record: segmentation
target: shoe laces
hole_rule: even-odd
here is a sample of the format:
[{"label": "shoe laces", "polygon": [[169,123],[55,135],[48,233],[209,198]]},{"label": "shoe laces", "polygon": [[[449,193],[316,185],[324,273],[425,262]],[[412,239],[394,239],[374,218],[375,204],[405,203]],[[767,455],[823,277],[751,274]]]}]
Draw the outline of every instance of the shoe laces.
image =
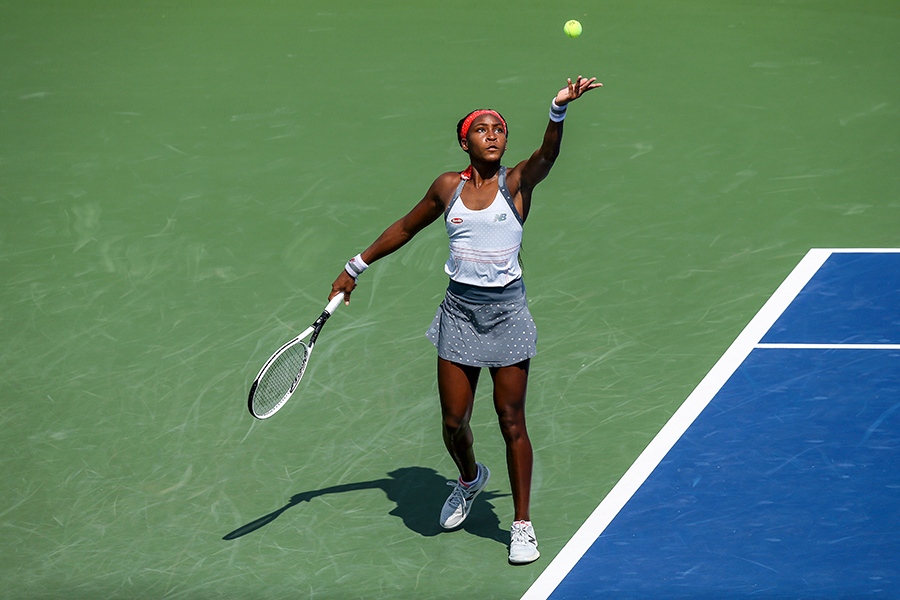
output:
[{"label": "shoe laces", "polygon": [[449,499],[449,504],[455,508],[456,507],[461,505],[465,507],[473,496],[472,490],[473,485],[467,488],[459,482],[448,481],[447,485],[455,487],[454,488]]},{"label": "shoe laces", "polygon": [[535,544],[536,540],[532,534],[528,530],[527,526],[523,523],[514,523],[511,529],[511,544]]}]

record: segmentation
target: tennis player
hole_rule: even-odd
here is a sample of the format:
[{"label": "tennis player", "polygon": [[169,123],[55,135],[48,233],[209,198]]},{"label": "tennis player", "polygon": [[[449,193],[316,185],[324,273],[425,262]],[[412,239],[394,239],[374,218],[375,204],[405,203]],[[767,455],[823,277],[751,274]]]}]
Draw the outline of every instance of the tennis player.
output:
[{"label": "tennis player", "polygon": [[512,564],[530,563],[540,557],[530,515],[530,494],[533,458],[524,411],[530,359],[536,354],[536,328],[529,311],[518,257],[524,224],[528,216],[534,187],[548,175],[560,151],[565,116],[569,103],[602,84],[579,76],[559,91],[550,105],[549,121],[540,147],[526,160],[509,169],[500,164],[507,147],[507,123],[497,111],[475,110],[458,123],[457,132],[459,145],[469,156],[470,165],[463,171],[440,174],[419,203],[410,212],[385,230],[367,249],[350,260],[333,284],[329,300],[342,291],[347,304],[360,276],[371,263],[399,249],[425,227],[443,216],[449,236],[449,258],[444,268],[450,280],[447,292],[426,335],[438,350],[437,376],[442,414],[444,444],[461,474],[440,515],[440,525],[449,530],[460,526],[469,514],[474,499],[487,485],[491,471],[475,459],[470,421],[480,369],[488,368],[493,381],[493,401],[507,450],[507,464],[514,506],[509,559]]}]

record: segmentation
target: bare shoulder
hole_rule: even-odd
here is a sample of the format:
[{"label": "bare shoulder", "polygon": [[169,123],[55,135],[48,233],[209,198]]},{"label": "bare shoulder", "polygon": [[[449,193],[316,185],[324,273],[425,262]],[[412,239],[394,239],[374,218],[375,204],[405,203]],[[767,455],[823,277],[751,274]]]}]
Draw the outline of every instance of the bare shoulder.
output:
[{"label": "bare shoulder", "polygon": [[461,181],[459,172],[451,171],[442,174],[435,179],[429,191],[429,195],[433,196],[435,200],[440,199],[440,202],[445,206],[449,203],[460,181]]},{"label": "bare shoulder", "polygon": [[443,173],[437,177],[432,187],[443,189],[448,189],[455,190],[460,181],[460,173],[455,171],[452,171]]}]

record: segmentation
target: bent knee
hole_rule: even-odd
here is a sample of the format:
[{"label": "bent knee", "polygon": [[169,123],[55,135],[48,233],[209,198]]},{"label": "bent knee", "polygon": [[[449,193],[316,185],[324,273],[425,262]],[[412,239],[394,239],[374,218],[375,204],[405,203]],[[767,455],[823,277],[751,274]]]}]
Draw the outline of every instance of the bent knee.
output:
[{"label": "bent knee", "polygon": [[504,437],[509,440],[518,439],[522,437],[527,437],[527,431],[524,412],[520,411],[511,411],[498,414],[499,426]]},{"label": "bent knee", "polygon": [[442,420],[443,428],[451,434],[467,430],[469,426],[469,419],[467,415],[458,415],[445,413]]}]

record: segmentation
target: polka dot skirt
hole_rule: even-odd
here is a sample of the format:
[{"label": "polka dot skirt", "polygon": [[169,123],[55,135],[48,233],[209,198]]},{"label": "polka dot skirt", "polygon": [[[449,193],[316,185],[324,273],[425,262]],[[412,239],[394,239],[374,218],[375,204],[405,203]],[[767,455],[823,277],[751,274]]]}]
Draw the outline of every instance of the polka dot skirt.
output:
[{"label": "polka dot skirt", "polygon": [[513,365],[536,355],[537,330],[528,308],[526,297],[509,302],[481,304],[470,303],[448,292],[425,336],[437,347],[440,358],[461,364],[484,367],[499,367]]}]

